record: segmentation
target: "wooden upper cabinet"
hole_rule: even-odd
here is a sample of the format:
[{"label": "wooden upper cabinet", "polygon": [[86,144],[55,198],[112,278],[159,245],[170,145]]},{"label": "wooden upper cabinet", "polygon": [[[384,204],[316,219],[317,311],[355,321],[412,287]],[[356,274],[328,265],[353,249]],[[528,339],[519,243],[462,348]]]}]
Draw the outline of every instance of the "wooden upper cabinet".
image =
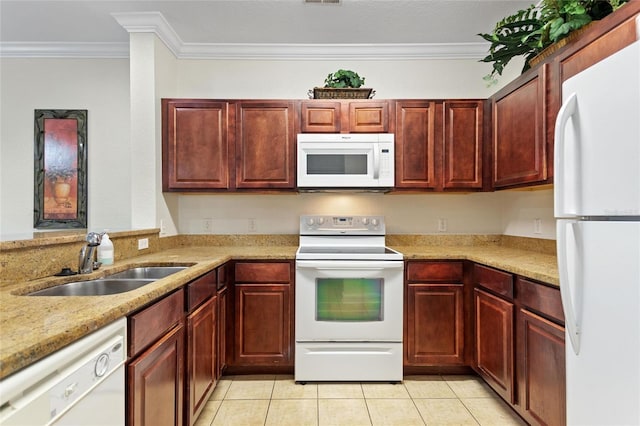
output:
[{"label": "wooden upper cabinet", "polygon": [[548,163],[553,162],[548,156],[547,137],[548,99],[546,91],[549,86],[549,64],[544,64],[540,68],[530,71],[526,78],[519,79],[498,92],[493,98],[493,188],[499,188],[540,183],[545,183],[548,176]]},{"label": "wooden upper cabinet", "polygon": [[333,101],[317,100],[301,101],[301,133],[385,133],[389,131],[389,106],[387,101],[359,100],[339,100]]},{"label": "wooden upper cabinet", "polygon": [[229,151],[227,135],[227,121],[228,103],[210,100],[196,100],[162,99],[163,145],[163,191],[210,189],[226,189],[230,188],[229,171]]},{"label": "wooden upper cabinet", "polygon": [[395,139],[396,149],[395,155],[396,177],[395,188],[414,188],[433,189],[437,187],[436,174],[436,154],[435,150],[436,144],[436,101],[429,101],[417,100],[413,101],[397,101],[395,107],[396,120],[395,125]]},{"label": "wooden upper cabinet", "polygon": [[388,132],[389,112],[388,101],[372,101],[368,100],[359,102],[355,101],[349,102],[348,106],[349,114],[349,131],[353,133],[361,132],[364,133],[384,133]]},{"label": "wooden upper cabinet", "polygon": [[443,185],[444,189],[461,188],[483,188],[483,117],[484,101],[478,100],[470,101],[444,101],[444,127],[443,168]]},{"label": "wooden upper cabinet", "polygon": [[640,9],[638,2],[629,2],[624,8],[620,8],[616,12],[589,26],[571,46],[559,53],[555,61],[560,64],[560,75],[559,84],[578,73],[613,54],[636,41],[637,39],[636,19]]},{"label": "wooden upper cabinet", "polygon": [[339,133],[341,130],[341,103],[337,101],[336,102],[316,101],[303,101],[301,104],[301,132],[306,133]]},{"label": "wooden upper cabinet", "polygon": [[258,189],[287,188],[294,189],[296,172],[295,167],[296,127],[296,103],[292,101],[243,101],[236,104],[236,130],[235,139],[236,161],[236,188]]}]

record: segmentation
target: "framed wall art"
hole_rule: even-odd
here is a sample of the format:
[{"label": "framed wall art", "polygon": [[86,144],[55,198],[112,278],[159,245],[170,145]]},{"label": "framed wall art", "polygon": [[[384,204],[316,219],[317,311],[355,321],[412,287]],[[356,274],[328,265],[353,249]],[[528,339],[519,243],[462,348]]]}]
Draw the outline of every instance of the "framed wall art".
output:
[{"label": "framed wall art", "polygon": [[35,110],[34,129],[35,136],[34,159],[35,182],[34,203],[34,228],[61,229],[87,227],[87,110]]}]

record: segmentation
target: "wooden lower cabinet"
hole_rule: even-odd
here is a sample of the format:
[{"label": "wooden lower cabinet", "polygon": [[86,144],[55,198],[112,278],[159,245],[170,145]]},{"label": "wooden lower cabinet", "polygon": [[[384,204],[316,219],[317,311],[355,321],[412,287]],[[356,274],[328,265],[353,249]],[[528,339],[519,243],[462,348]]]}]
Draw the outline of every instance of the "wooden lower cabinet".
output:
[{"label": "wooden lower cabinet", "polygon": [[477,288],[474,290],[475,312],[475,327],[476,341],[475,350],[477,370],[490,386],[508,402],[512,404],[515,403],[514,380],[514,365],[513,326],[514,304]]},{"label": "wooden lower cabinet", "polygon": [[187,349],[186,368],[187,372],[185,397],[186,401],[186,425],[193,425],[214,389],[217,378],[216,343],[217,329],[216,317],[217,297],[211,297],[192,313],[187,316]]},{"label": "wooden lower cabinet", "polygon": [[234,282],[233,367],[293,367],[293,291],[292,286],[293,266],[292,262],[259,262],[244,261],[234,263]]},{"label": "wooden lower cabinet", "polygon": [[128,402],[127,425],[132,426],[168,426],[183,425],[184,331],[184,325],[180,323],[149,348],[132,361],[127,367],[128,383],[127,392]]},{"label": "wooden lower cabinet", "polygon": [[463,263],[459,261],[450,262],[444,261],[409,261],[406,265],[407,280],[405,298],[404,364],[409,367],[418,367],[427,366],[432,367],[459,366],[465,364],[464,347],[465,336],[464,329],[464,304]]},{"label": "wooden lower cabinet", "polygon": [[536,314],[525,309],[519,309],[516,320],[517,326],[517,361],[518,401],[517,410],[530,424],[553,425],[566,425],[566,384],[564,328]]},{"label": "wooden lower cabinet", "polygon": [[407,365],[426,366],[460,365],[464,363],[463,285],[417,284],[409,284],[407,288],[407,333],[405,337],[405,357]]},{"label": "wooden lower cabinet", "polygon": [[535,281],[482,265],[474,265],[475,334],[475,367],[480,376],[531,425],[566,425],[566,402],[564,320],[559,288],[555,286]]},{"label": "wooden lower cabinet", "polygon": [[216,371],[216,377],[219,378],[227,365],[227,353],[228,349],[227,340],[227,332],[228,324],[227,317],[229,310],[228,306],[229,302],[229,288],[225,286],[218,290],[217,295],[217,329],[218,329],[216,350],[217,354],[216,358],[217,362]]},{"label": "wooden lower cabinet", "polygon": [[235,287],[235,364],[246,366],[264,365],[269,366],[293,366],[292,347],[292,313],[291,309],[292,297],[289,285],[251,284],[242,284]]}]

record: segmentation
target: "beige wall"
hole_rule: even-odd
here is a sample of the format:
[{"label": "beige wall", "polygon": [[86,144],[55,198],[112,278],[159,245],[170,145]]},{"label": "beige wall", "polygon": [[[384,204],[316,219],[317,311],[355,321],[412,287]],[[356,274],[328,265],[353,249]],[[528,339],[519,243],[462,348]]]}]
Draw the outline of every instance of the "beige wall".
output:
[{"label": "beige wall", "polygon": [[34,109],[88,109],[88,180],[89,226],[96,229],[126,229],[130,227],[131,219],[129,208],[131,195],[129,185],[131,174],[130,160],[129,91],[129,64],[127,60],[117,59],[19,59],[1,58],[0,63],[0,226],[0,234],[5,240],[10,235],[31,233],[33,225],[34,164]]},{"label": "beige wall", "polygon": [[[498,88],[487,88],[482,79],[489,67],[474,60],[330,61],[176,60],[157,40],[148,44],[139,40],[134,45],[140,55],[148,54],[154,64],[151,70],[140,72],[140,61],[131,71],[128,59],[1,59],[0,64],[1,81],[0,186],[0,239],[31,234],[33,202],[33,109],[88,109],[89,195],[89,226],[91,230],[163,227],[165,236],[180,233],[201,233],[202,219],[212,219],[214,233],[248,233],[248,219],[256,219],[256,233],[297,233],[297,215],[315,213],[382,214],[388,217],[389,233],[437,233],[438,218],[447,219],[449,233],[504,233],[508,235],[554,238],[551,191],[486,193],[480,194],[358,195],[301,194],[295,195],[182,195],[161,193],[161,151],[159,98],[165,97],[254,98],[306,98],[309,89],[322,83],[326,74],[340,68],[354,69],[366,78],[366,85],[376,90],[376,98],[486,98]],[[154,90],[155,108],[149,111],[131,106],[141,101],[149,105],[149,90]],[[513,64],[499,84],[507,83],[518,74],[520,64]],[[534,218],[541,218],[542,234],[533,234]],[[152,86],[144,84],[148,77]],[[139,120],[145,123],[141,130]]]}]

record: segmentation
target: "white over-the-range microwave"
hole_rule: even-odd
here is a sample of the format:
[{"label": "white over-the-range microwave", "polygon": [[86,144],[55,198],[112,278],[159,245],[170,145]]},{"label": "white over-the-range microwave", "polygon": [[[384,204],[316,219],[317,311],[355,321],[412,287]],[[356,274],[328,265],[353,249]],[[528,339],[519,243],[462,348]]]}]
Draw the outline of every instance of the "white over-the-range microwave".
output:
[{"label": "white over-the-range microwave", "polygon": [[342,134],[329,134],[305,133],[297,135],[297,187],[302,191],[325,190],[375,190],[382,191],[392,189],[395,183],[394,162],[394,135],[390,133]]}]

